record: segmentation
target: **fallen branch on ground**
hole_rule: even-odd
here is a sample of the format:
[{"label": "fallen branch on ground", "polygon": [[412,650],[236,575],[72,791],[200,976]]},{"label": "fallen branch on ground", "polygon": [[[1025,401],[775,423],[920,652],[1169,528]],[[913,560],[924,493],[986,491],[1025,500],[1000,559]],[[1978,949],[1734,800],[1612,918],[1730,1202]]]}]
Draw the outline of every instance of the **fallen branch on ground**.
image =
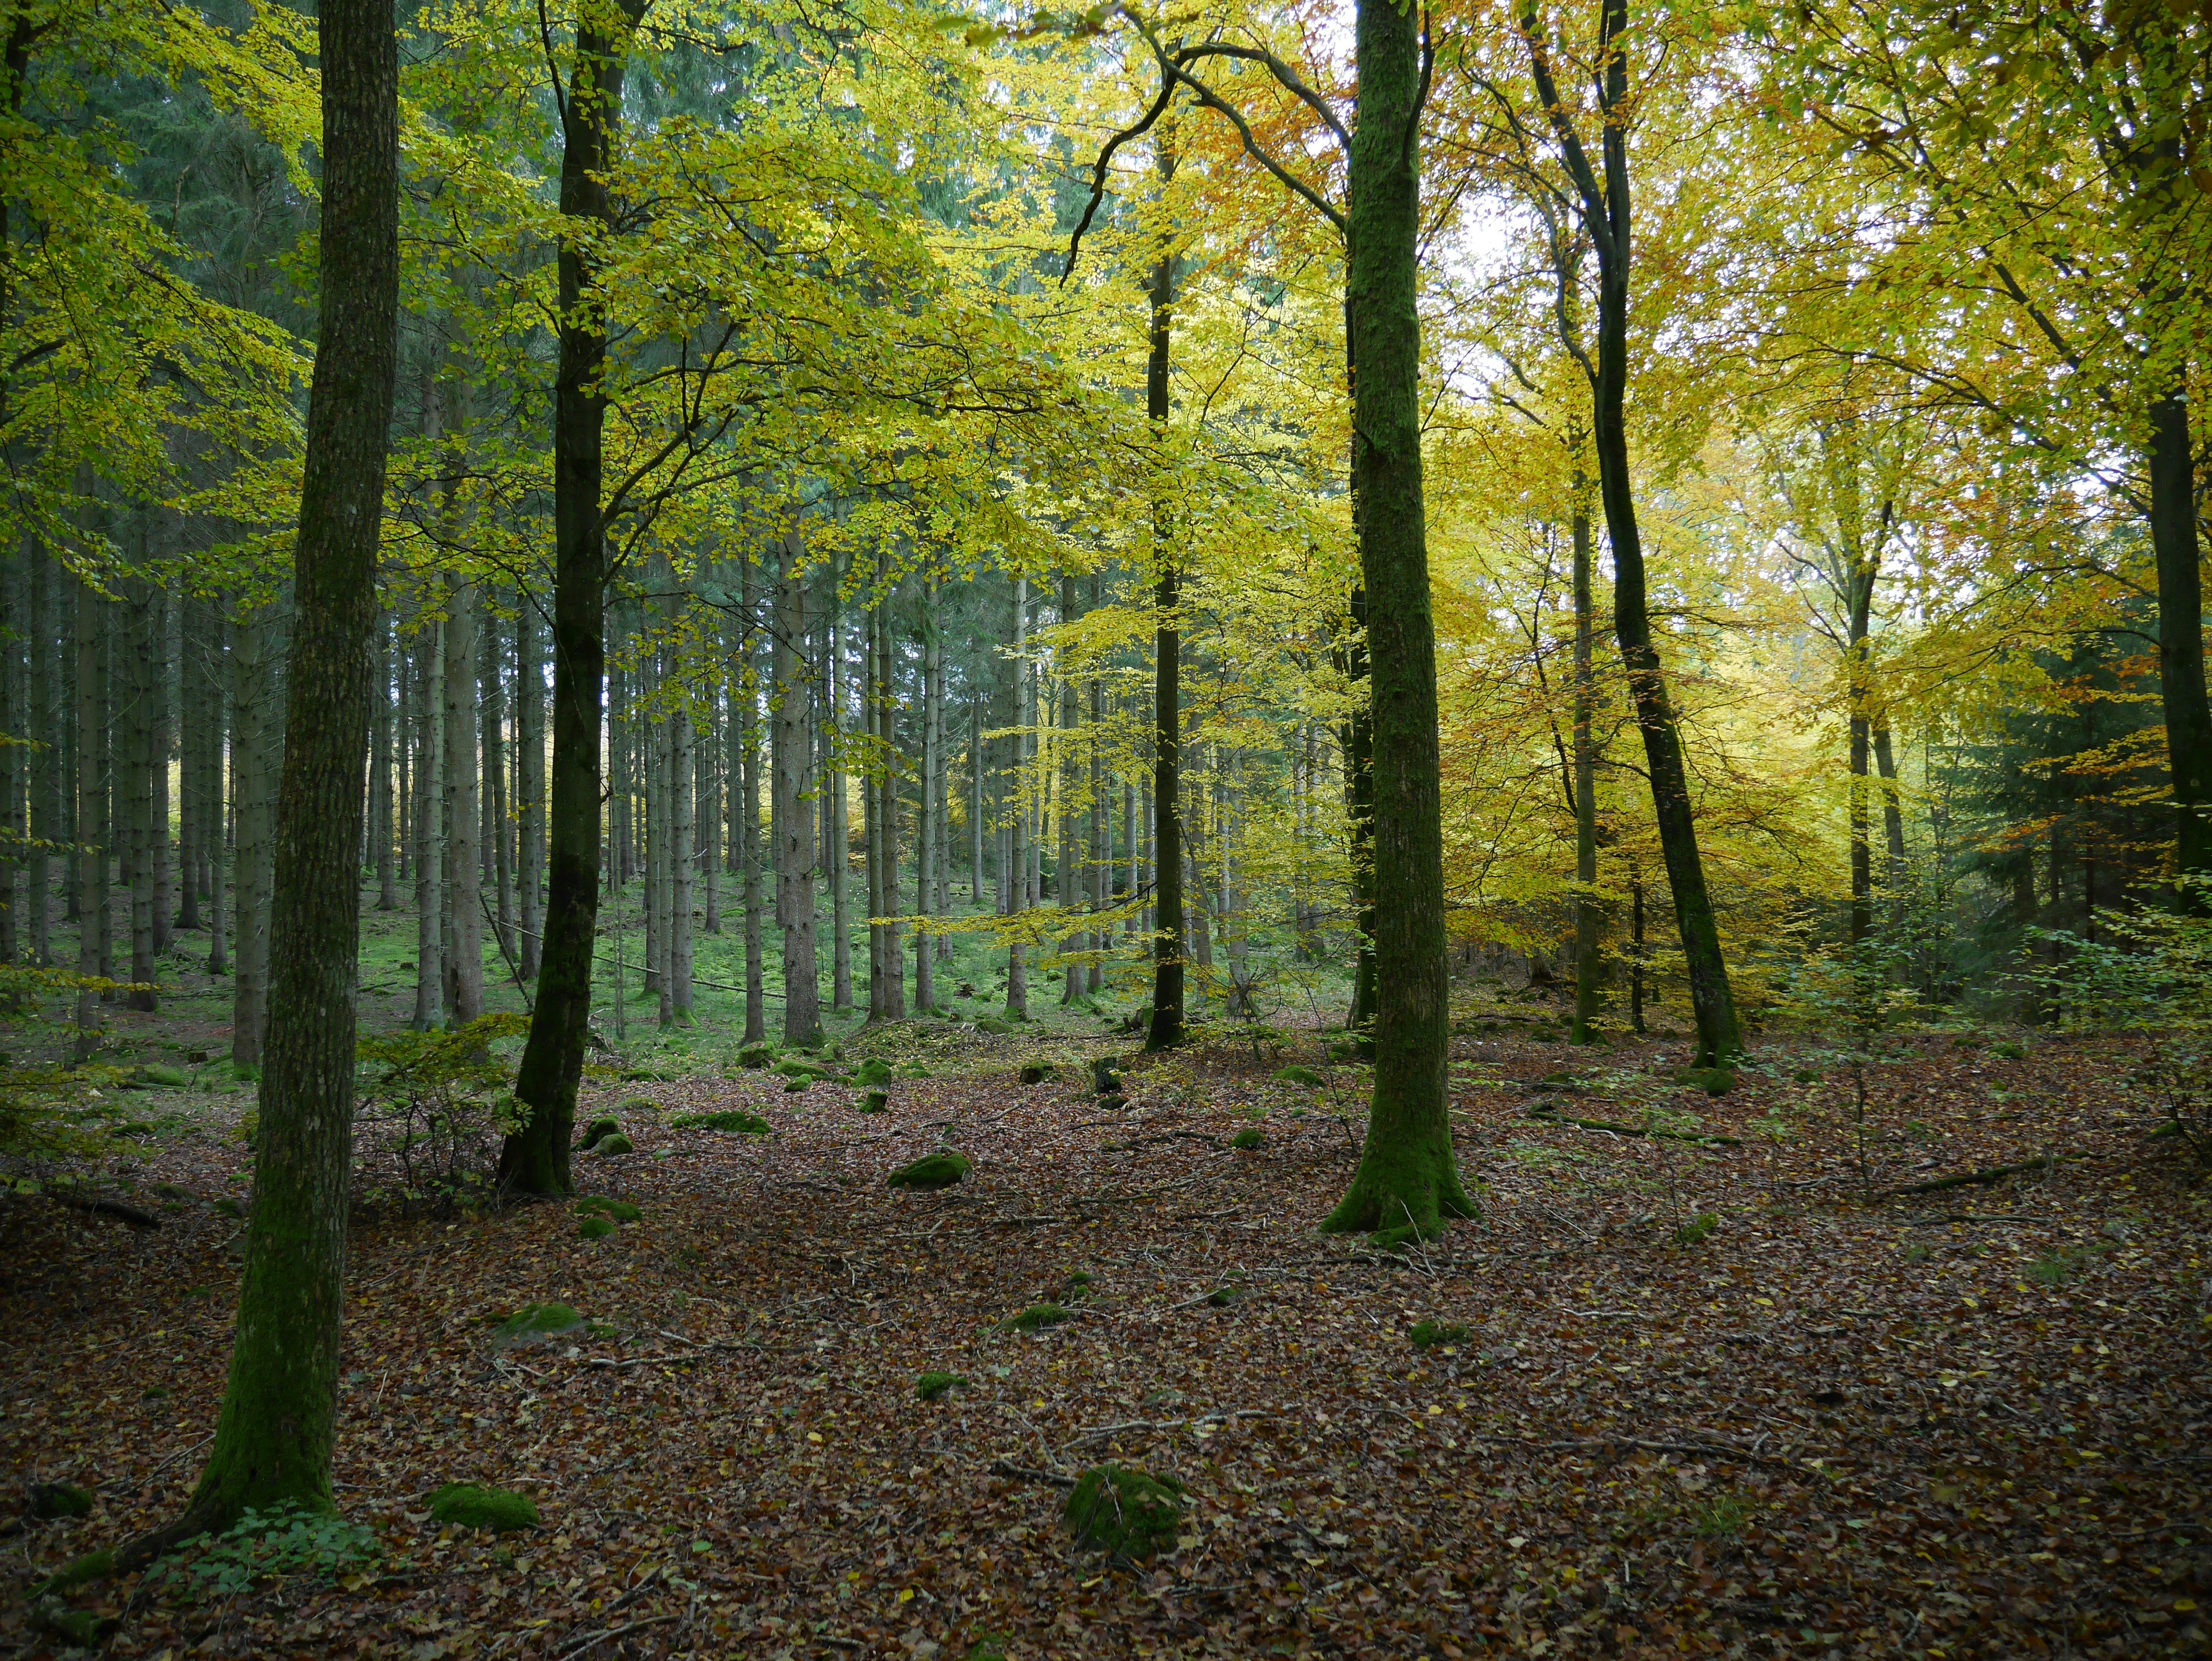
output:
[{"label": "fallen branch on ground", "polygon": [[1677,1131],[1634,1126],[1621,1123],[1568,1116],[1541,1105],[1528,1110],[1523,1116],[1539,1121],[1627,1136],[1638,1136],[1675,1141],[1700,1145],[1741,1146],[1741,1139],[1726,1135]]},{"label": "fallen branch on ground", "polygon": [[1966,1186],[1992,1184],[2019,1174],[2055,1168],[2059,1161],[2050,1154],[2021,1163],[1999,1166],[1947,1177],[1887,1190],[1893,1196],[1939,1192]]}]

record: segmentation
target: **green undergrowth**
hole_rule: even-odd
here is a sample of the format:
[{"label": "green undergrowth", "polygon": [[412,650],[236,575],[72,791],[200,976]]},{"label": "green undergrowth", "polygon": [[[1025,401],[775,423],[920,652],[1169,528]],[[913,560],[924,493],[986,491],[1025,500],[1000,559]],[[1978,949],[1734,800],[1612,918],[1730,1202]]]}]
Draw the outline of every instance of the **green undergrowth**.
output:
[{"label": "green undergrowth", "polygon": [[1109,1463],[1084,1471],[1065,1503],[1062,1515],[1078,1548],[1135,1560],[1145,1559],[1176,1542],[1185,1514],[1188,1490],[1177,1479]]},{"label": "green undergrowth", "polygon": [[246,1510],[234,1525],[218,1536],[204,1536],[158,1563],[148,1574],[148,1582],[191,1604],[229,1600],[250,1591],[258,1581],[277,1577],[311,1577],[330,1581],[371,1567],[382,1557],[382,1543],[373,1530],[341,1517],[313,1512],[289,1503],[280,1503],[264,1511]]},{"label": "green undergrowth", "polygon": [[728,1110],[709,1113],[692,1113],[678,1116],[669,1122],[672,1129],[697,1129],[748,1135],[772,1135],[773,1127],[763,1118],[750,1112],[740,1110]]}]

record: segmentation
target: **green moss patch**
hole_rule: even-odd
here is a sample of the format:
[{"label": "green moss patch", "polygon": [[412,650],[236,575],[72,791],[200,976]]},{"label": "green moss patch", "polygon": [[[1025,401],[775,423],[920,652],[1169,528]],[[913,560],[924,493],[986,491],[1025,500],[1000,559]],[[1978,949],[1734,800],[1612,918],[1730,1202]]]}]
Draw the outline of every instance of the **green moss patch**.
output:
[{"label": "green moss patch", "polygon": [[635,1152],[634,1145],[627,1135],[618,1130],[602,1137],[586,1151],[598,1155],[607,1156],[627,1154]]},{"label": "green moss patch", "polygon": [[875,1088],[887,1085],[891,1080],[892,1073],[890,1064],[880,1058],[871,1057],[861,1062],[854,1074],[853,1082],[857,1087]]},{"label": "green moss patch", "polygon": [[514,1343],[568,1331],[583,1323],[581,1316],[571,1306],[557,1303],[529,1304],[501,1323],[493,1334],[495,1342]]},{"label": "green moss patch", "polygon": [[1072,1317],[1072,1311],[1058,1303],[1038,1303],[1024,1309],[1000,1323],[1002,1330],[1031,1333],[1061,1323]]},{"label": "green moss patch", "polygon": [[603,1116],[594,1119],[585,1128],[576,1145],[580,1151],[588,1151],[607,1136],[623,1134],[619,1121],[611,1116]]},{"label": "green moss patch", "polygon": [[922,1190],[937,1190],[951,1187],[964,1179],[973,1169],[970,1161],[957,1152],[945,1150],[921,1158],[890,1174],[887,1180],[891,1187]]},{"label": "green moss patch", "polygon": [[672,1129],[699,1129],[750,1135],[772,1134],[772,1127],[766,1120],[755,1114],[740,1110],[730,1110],[713,1113],[681,1115],[669,1121]]},{"label": "green moss patch", "polygon": [[769,1066],[774,1057],[774,1047],[765,1043],[755,1043],[743,1047],[737,1052],[736,1060],[740,1067],[749,1069],[762,1069]]},{"label": "green moss patch", "polygon": [[95,1498],[91,1492],[81,1487],[64,1482],[33,1484],[28,1495],[30,1513],[35,1519],[46,1521],[82,1518],[92,1512]]},{"label": "green moss patch", "polygon": [[139,1082],[149,1086],[169,1088],[188,1088],[192,1081],[190,1074],[180,1068],[163,1064],[145,1064],[137,1068],[137,1078]]},{"label": "green moss patch", "polygon": [[1259,1148],[1265,1144],[1265,1137],[1262,1132],[1255,1128],[1240,1130],[1231,1140],[1230,1147],[1241,1150],[1250,1150]]},{"label": "green moss patch", "polygon": [[886,1111],[888,1108],[888,1092],[882,1090],[872,1090],[866,1092],[858,1105],[858,1110],[866,1114],[876,1114]]},{"label": "green moss patch", "polygon": [[611,1220],[603,1216],[593,1215],[583,1218],[576,1226],[576,1234],[580,1238],[587,1239],[603,1238],[617,1232],[617,1225]]},{"label": "green moss patch", "polygon": [[923,1402],[937,1402],[955,1388],[966,1387],[969,1382],[964,1377],[941,1371],[931,1371],[921,1374],[916,1382],[915,1394]]},{"label": "green moss patch", "polygon": [[459,1482],[441,1488],[429,1500],[431,1518],[441,1524],[505,1532],[538,1527],[540,1519],[535,1502],[526,1495],[499,1488]]},{"label": "green moss patch", "polygon": [[1024,1065],[1020,1071],[1020,1081],[1026,1086],[1032,1086],[1052,1080],[1056,1075],[1057,1069],[1054,1064],[1039,1062]]},{"label": "green moss patch", "polygon": [[641,1220],[641,1210],[636,1204],[605,1196],[588,1196],[578,1201],[575,1208],[578,1214],[586,1216],[598,1213],[619,1223],[634,1223]]},{"label": "green moss patch", "polygon": [[1302,1065],[1291,1065],[1278,1069],[1273,1077],[1279,1081],[1311,1087],[1320,1087],[1323,1082],[1322,1077],[1315,1068]]},{"label": "green moss patch", "polygon": [[1729,1069],[1723,1068],[1693,1068],[1679,1069],[1673,1077],[1676,1084],[1703,1088],[1708,1095],[1717,1097],[1726,1093],[1735,1087],[1735,1074]]},{"label": "green moss patch", "polygon": [[1416,1348],[1424,1350],[1432,1348],[1464,1343],[1472,1336],[1470,1329],[1463,1324],[1425,1320],[1415,1326],[1409,1334],[1409,1340]]},{"label": "green moss patch", "polygon": [[1064,1505],[1063,1517],[1079,1548],[1097,1550],[1132,1559],[1143,1559],[1176,1542],[1185,1514],[1188,1492],[1178,1480],[1109,1463],[1084,1472]]}]

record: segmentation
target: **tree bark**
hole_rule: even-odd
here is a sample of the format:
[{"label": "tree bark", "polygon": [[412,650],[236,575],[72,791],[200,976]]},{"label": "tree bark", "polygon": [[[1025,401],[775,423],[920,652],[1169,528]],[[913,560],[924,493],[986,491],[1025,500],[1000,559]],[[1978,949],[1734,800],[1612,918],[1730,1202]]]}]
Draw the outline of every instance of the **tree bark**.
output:
[{"label": "tree bark", "polygon": [[[475,707],[478,671],[478,589],[474,583],[450,575],[447,581],[447,606],[442,672],[446,867],[443,885],[443,1005],[448,1029],[464,1026],[483,1015],[484,1000],[477,713]],[[465,423],[457,419],[453,424],[465,434]]]},{"label": "tree bark", "polygon": [[1422,487],[1416,267],[1419,226],[1418,131],[1424,76],[1419,19],[1387,0],[1359,0],[1355,35],[1360,92],[1352,143],[1346,290],[1357,374],[1353,386],[1354,478],[1371,679],[1374,742],[1376,1008],[1375,1086],[1361,1160],[1348,1191],[1323,1226],[1333,1231],[1375,1230],[1386,1241],[1436,1233],[1448,1217],[1474,1215],[1475,1207],[1456,1173],[1445,1078],[1449,1017],[1437,691]]},{"label": "tree bark", "polygon": [[538,972],[543,922],[542,894],[545,831],[544,803],[545,773],[543,671],[538,645],[536,597],[522,590],[517,595],[515,709],[519,836],[517,869],[520,972],[526,981],[535,981]]},{"label": "tree bark", "polygon": [[213,1450],[195,1494],[168,1539],[225,1527],[245,1508],[289,1500],[321,1512],[334,1509],[331,1477],[341,1348],[354,1083],[361,855],[377,556],[397,352],[397,47],[389,0],[323,0],[319,11],[325,161],[319,344],[310,398],[296,553],[284,760],[276,812],[270,1032],[256,1144],[255,1181],[233,1357]]},{"label": "tree bark", "polygon": [[417,1032],[434,1030],[441,1022],[443,999],[443,884],[446,862],[443,832],[442,757],[444,725],[442,718],[443,624],[431,620],[422,626],[414,652],[415,753],[414,824],[417,951],[415,1007],[411,1025]]},{"label": "tree bark", "polygon": [[802,545],[794,530],[781,539],[777,592],[778,626],[775,634],[777,737],[775,785],[781,808],[776,873],[784,932],[785,1044],[810,1048],[822,1042],[815,884],[815,827],[808,788],[811,747],[808,734],[808,691],[802,648],[807,635],[805,582],[799,569]]},{"label": "tree bark", "polygon": [[1575,503],[1571,525],[1573,566],[1572,581],[1576,629],[1573,665],[1573,757],[1576,830],[1577,891],[1574,901],[1576,1001],[1570,1042],[1583,1046],[1602,1041],[1595,1024],[1601,1011],[1605,971],[1601,946],[1604,908],[1595,894],[1598,873],[1598,821],[1595,790],[1597,756],[1595,735],[1595,677],[1592,526],[1587,507],[1588,481],[1578,471],[1574,481]]},{"label": "tree bark", "polygon": [[[1025,578],[1016,577],[1012,588],[1014,654],[1013,668],[1017,733],[1012,740],[1015,761],[1012,775],[1013,798],[1009,816],[1010,879],[1006,911],[1010,918],[1024,918],[1030,903],[1028,788],[1028,729],[1031,724],[1027,641],[1028,585]],[[1028,1021],[1026,946],[1018,936],[1008,944],[1007,983],[1003,1013],[1008,1019]]]},{"label": "tree bark", "polygon": [[744,716],[737,725],[741,732],[739,854],[741,869],[745,998],[744,1043],[750,1045],[766,1040],[763,922],[764,902],[761,851],[760,752],[761,713],[758,635],[761,623],[757,555],[747,552],[742,575],[742,631],[740,640]]},{"label": "tree bark", "polygon": [[1686,961],[1702,1066],[1725,1063],[1741,1053],[1741,1034],[1702,862],[1678,722],[1650,626],[1645,568],[1635,508],[1625,411],[1632,245],[1628,158],[1630,123],[1629,53],[1620,42],[1629,24],[1627,0],[1602,0],[1601,186],[1571,123],[1551,73],[1548,46],[1534,14],[1523,15],[1538,92],[1576,182],[1583,222],[1598,256],[1600,272],[1596,362],[1593,372],[1594,437],[1603,508],[1615,569],[1615,625],[1647,764],[1662,854]]},{"label": "tree bark", "polygon": [[[105,910],[103,861],[95,851],[101,832],[100,752],[103,744],[99,694],[100,595],[88,583],[80,579],[76,584],[72,641],[75,658],[76,782],[74,835],[77,846],[79,938],[76,973],[89,983],[100,977],[99,933],[93,920]],[[73,1062],[80,1067],[89,1062],[98,1049],[101,1030],[99,992],[91,985],[82,985],[76,997]]]},{"label": "tree bark", "polygon": [[[918,743],[920,753],[915,875],[916,916],[925,918],[933,913],[941,802],[938,794],[939,734],[934,719],[942,669],[941,633],[936,614],[940,593],[937,583],[925,581],[921,593],[922,669]],[[915,1009],[927,1013],[938,1007],[934,990],[935,941],[926,924],[918,922],[915,934]]]},{"label": "tree bark", "polygon": [[258,1066],[262,1056],[270,946],[271,768],[278,746],[273,742],[272,688],[268,660],[275,624],[267,607],[244,614],[234,625],[233,781],[236,816],[233,903],[234,941],[232,1060],[236,1067]]},{"label": "tree bark", "polygon": [[[555,699],[545,933],[532,1025],[515,1090],[530,1116],[502,1147],[500,1180],[512,1190],[568,1193],[574,1110],[588,1029],[600,856],[601,705],[605,662],[605,527],[601,505],[605,399],[601,378],[608,341],[584,240],[565,236],[557,258],[561,326],[555,404]],[[605,230],[615,220],[606,179],[620,125],[622,82],[627,46],[647,0],[617,0],[580,11],[562,116],[563,137],[559,208],[564,218]]]},{"label": "tree bark", "polygon": [[[1156,481],[1153,520],[1155,639],[1152,802],[1153,897],[1152,1003],[1145,1051],[1155,1053],[1179,1046],[1187,1036],[1182,837],[1178,821],[1180,757],[1180,569],[1165,478]],[[1146,375],[1147,413],[1157,442],[1164,447],[1171,408],[1171,356],[1176,282],[1173,250],[1163,247],[1150,278],[1150,343]],[[1171,134],[1162,135],[1158,169],[1164,186],[1172,179],[1177,162]]]},{"label": "tree bark", "polygon": [[[2203,637],[2203,610],[2196,484],[2185,384],[2153,405],[2150,462],[2151,532],[2158,577],[2159,654],[2172,793],[2177,819],[2175,867],[2184,875],[2212,879],[2212,705],[2208,705]],[[2212,890],[2184,888],[2183,904],[2197,916],[2212,913]]]}]

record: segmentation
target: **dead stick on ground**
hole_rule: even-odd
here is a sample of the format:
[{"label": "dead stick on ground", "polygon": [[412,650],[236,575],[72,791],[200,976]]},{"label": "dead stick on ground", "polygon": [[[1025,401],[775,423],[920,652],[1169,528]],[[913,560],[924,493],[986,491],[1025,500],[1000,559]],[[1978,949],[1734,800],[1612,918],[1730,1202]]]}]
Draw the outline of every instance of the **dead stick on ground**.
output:
[{"label": "dead stick on ground", "polygon": [[988,1469],[993,1473],[1017,1480],[1027,1481],[1068,1488],[1077,1486],[1075,1479],[1054,1472],[1020,1466],[1007,1459],[999,1459],[991,1462]]},{"label": "dead stick on ground", "polygon": [[1905,1186],[1888,1190],[1893,1196],[1933,1193],[1971,1185],[1990,1185],[2015,1175],[2055,1168],[2058,1161],[2052,1156],[2045,1155],[2021,1163],[1990,1168]]},{"label": "dead stick on ground", "polygon": [[591,1634],[559,1653],[558,1661],[572,1661],[596,1646],[643,1628],[674,1621],[680,1618],[677,1614],[666,1614],[646,1618]]}]

